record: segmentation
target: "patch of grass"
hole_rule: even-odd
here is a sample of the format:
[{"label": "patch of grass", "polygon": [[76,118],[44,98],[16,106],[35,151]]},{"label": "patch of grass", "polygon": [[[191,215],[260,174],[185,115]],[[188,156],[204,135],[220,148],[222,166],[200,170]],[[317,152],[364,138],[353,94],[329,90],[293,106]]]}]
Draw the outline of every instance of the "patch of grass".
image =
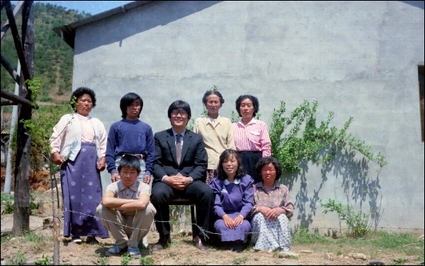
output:
[{"label": "patch of grass", "polygon": [[393,265],[404,265],[407,261],[407,259],[403,258],[394,258],[392,263],[390,264]]},{"label": "patch of grass", "polygon": [[41,259],[39,259],[35,261],[35,265],[51,265],[51,263],[50,258],[46,255],[43,254]]},{"label": "patch of grass", "polygon": [[154,260],[152,258],[148,257],[141,257],[140,260],[140,265],[152,265],[154,264]]},{"label": "patch of grass", "polygon": [[1,237],[1,243],[2,245],[8,242],[11,238],[11,234],[6,234],[8,235],[5,235]]},{"label": "patch of grass", "polygon": [[416,236],[412,234],[406,233],[393,233],[387,232],[381,231],[383,232],[377,232],[371,240],[371,244],[377,247],[389,249],[396,251],[405,251],[411,248],[408,247],[415,246],[420,247],[423,251],[424,245],[424,241],[420,239]]},{"label": "patch of grass", "polygon": [[39,244],[47,242],[49,242],[49,243],[53,241],[53,236],[48,236],[40,234],[36,234],[36,233],[30,231],[30,232],[25,233],[22,238],[22,242],[33,242]]},{"label": "patch of grass", "polygon": [[[347,247],[354,247],[367,250],[371,258],[377,258],[380,253],[384,250],[399,254],[405,254],[408,256],[417,256],[418,265],[419,264],[423,265],[424,257],[424,241],[413,234],[409,233],[393,233],[382,231],[376,232],[372,234],[369,234],[365,237],[361,238],[343,237],[335,239],[317,234],[309,234],[307,230],[301,227],[292,237],[292,246],[301,245],[316,245],[319,247],[325,247],[325,249],[331,252],[337,252],[337,254],[343,254],[352,251],[344,249]],[[402,258],[394,258],[395,264],[403,264]]]},{"label": "patch of grass", "polygon": [[108,257],[103,257],[101,258],[100,259],[100,265],[109,265]]},{"label": "patch of grass", "polygon": [[132,259],[132,257],[127,253],[122,257],[121,261],[121,265],[128,265],[128,264]]},{"label": "patch of grass", "polygon": [[317,233],[311,234],[309,234],[307,229],[305,228],[300,227],[297,232],[293,235],[292,236],[292,245],[297,245],[320,244],[328,244],[332,240],[328,238],[323,236],[322,236]]},{"label": "patch of grass", "polygon": [[240,258],[235,258],[232,262],[232,264],[237,265],[238,265],[242,264],[248,260],[248,258],[246,257],[238,257]]},{"label": "patch of grass", "polygon": [[22,250],[18,250],[16,254],[17,255],[12,256],[9,260],[7,264],[10,265],[22,265],[27,262],[28,259],[26,257],[21,251]]}]

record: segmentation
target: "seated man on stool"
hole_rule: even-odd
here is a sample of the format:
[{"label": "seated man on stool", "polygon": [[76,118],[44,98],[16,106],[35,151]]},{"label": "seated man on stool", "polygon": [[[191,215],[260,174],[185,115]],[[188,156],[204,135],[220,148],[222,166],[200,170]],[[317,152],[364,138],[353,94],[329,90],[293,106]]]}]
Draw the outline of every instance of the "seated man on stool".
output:
[{"label": "seated man on stool", "polygon": [[140,170],[140,162],[138,158],[132,155],[124,155],[121,159],[118,168],[118,172],[121,179],[117,182],[112,183],[107,186],[101,202],[96,209],[98,215],[115,240],[115,244],[105,252],[105,256],[118,255],[128,248],[128,255],[136,257],[140,257],[141,255],[138,244],[141,239],[148,234],[156,212],[155,208],[150,202],[150,186],[143,182],[137,180]]},{"label": "seated man on stool", "polygon": [[155,218],[155,224],[159,234],[160,238],[158,242],[153,248],[153,250],[161,250],[167,247],[171,243],[170,230],[170,212],[168,203],[170,199],[177,198],[186,198],[196,203],[197,225],[202,229],[196,234],[193,231],[194,241],[197,248],[201,250],[206,250],[204,230],[209,231],[211,216],[213,213],[214,195],[212,190],[205,182],[206,176],[207,160],[208,160],[202,136],[187,129],[186,126],[191,117],[191,110],[189,105],[186,101],[176,100],[168,107],[168,117],[172,127],[169,129],[159,132],[154,135],[155,145],[155,157],[153,171],[154,180],[152,190],[151,200],[157,211]]}]

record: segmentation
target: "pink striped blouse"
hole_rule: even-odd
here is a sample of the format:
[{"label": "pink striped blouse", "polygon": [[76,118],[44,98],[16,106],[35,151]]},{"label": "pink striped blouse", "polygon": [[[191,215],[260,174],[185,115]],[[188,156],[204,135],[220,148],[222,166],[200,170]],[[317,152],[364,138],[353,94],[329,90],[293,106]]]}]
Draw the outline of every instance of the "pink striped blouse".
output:
[{"label": "pink striped blouse", "polygon": [[244,125],[241,120],[232,124],[234,135],[235,146],[237,151],[262,151],[262,157],[271,156],[271,143],[269,135],[268,125],[264,122],[260,120],[254,118],[246,125]]}]

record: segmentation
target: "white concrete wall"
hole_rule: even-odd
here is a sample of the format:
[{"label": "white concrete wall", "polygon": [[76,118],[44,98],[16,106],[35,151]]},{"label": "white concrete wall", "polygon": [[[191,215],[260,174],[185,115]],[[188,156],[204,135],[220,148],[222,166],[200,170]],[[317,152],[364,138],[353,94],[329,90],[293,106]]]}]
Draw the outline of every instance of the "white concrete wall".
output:
[{"label": "white concrete wall", "polygon": [[[342,226],[336,214],[324,215],[319,200],[335,199],[368,213],[377,212],[379,216],[373,224],[377,229],[393,230],[424,230],[424,144],[421,140],[418,81],[418,65],[424,65],[424,9],[400,1],[314,2],[297,1],[293,2],[161,2],[150,3],[121,14],[78,28],[75,43],[73,87],[88,86],[97,92],[98,105],[91,114],[102,120],[107,128],[115,121],[120,119],[119,100],[125,93],[133,91],[141,95],[145,104],[141,119],[150,124],[155,132],[168,128],[167,108],[172,101],[180,99],[190,102],[193,119],[203,113],[202,94],[216,84],[226,99],[220,114],[230,117],[235,108],[235,99],[242,94],[254,94],[260,101],[260,118],[270,124],[273,109],[278,108],[282,100],[287,102],[287,114],[306,100],[318,100],[319,121],[325,119],[330,111],[335,112],[334,124],[340,127],[353,115],[354,120],[349,130],[353,135],[369,144],[374,152],[381,152],[389,162],[381,171],[375,163],[366,161],[360,156],[352,157],[352,153],[339,154],[328,169],[310,164],[305,165],[300,173],[286,174],[284,182],[290,187],[297,210],[291,225],[325,230]],[[105,184],[109,182],[109,174],[104,173]]]}]

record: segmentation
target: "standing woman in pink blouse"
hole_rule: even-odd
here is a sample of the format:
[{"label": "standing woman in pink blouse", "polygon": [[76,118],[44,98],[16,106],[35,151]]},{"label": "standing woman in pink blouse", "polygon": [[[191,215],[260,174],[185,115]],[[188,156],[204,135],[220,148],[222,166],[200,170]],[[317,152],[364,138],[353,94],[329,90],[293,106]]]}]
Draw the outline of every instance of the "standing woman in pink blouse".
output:
[{"label": "standing woman in pink blouse", "polygon": [[236,101],[236,109],[241,119],[238,121],[232,124],[233,128],[235,146],[237,151],[240,153],[242,161],[242,165],[249,175],[253,178],[255,183],[260,181],[256,172],[255,165],[261,157],[271,156],[271,143],[269,135],[268,125],[263,121],[256,119],[255,117],[259,110],[259,102],[256,96],[248,95],[240,95]]},{"label": "standing woman in pink blouse", "polygon": [[105,157],[107,137],[104,125],[100,120],[89,115],[92,109],[96,104],[96,100],[94,91],[88,88],[80,87],[72,93],[70,104],[75,112],[71,114],[64,114],[53,129],[53,133],[50,139],[51,152],[54,163],[61,166],[60,174],[61,178],[61,182],[62,196],[64,208],[64,237],[72,237],[72,242],[77,243],[82,243],[81,236],[87,236],[86,242],[92,244],[98,243],[95,237],[108,238],[108,231],[96,215],[96,207],[101,202],[102,196],[102,186],[99,172],[105,170]]}]

